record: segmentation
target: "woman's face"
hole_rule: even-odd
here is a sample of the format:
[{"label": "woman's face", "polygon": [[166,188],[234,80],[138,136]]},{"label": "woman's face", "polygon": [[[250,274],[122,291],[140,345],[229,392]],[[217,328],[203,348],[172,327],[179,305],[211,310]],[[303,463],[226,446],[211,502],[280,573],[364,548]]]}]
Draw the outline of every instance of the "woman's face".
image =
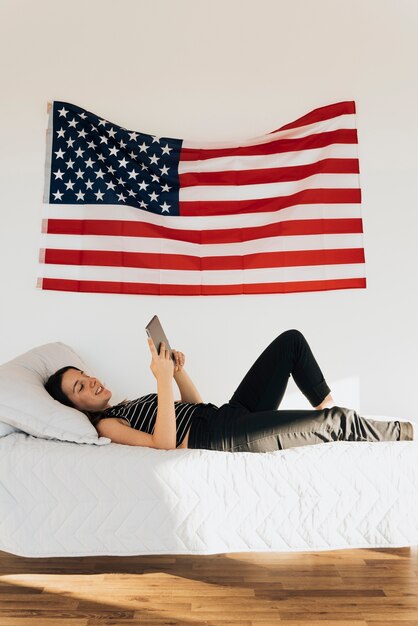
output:
[{"label": "woman's face", "polygon": [[93,412],[102,410],[111,406],[108,402],[112,395],[112,392],[103,386],[98,379],[76,369],[71,368],[64,373],[62,379],[62,390],[65,394],[79,410],[85,410]]}]

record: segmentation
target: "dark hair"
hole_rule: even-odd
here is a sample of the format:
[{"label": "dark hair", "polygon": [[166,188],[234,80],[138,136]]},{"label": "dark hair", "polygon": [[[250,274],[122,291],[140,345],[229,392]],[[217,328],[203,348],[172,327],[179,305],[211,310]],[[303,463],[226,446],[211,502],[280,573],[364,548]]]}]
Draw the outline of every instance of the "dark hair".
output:
[{"label": "dark hair", "polygon": [[80,368],[73,366],[65,366],[58,370],[50,376],[45,384],[45,388],[52,397],[56,400],[63,404],[72,408],[77,408],[62,390],[62,381],[63,375],[67,370],[71,369],[75,369],[81,372]]}]

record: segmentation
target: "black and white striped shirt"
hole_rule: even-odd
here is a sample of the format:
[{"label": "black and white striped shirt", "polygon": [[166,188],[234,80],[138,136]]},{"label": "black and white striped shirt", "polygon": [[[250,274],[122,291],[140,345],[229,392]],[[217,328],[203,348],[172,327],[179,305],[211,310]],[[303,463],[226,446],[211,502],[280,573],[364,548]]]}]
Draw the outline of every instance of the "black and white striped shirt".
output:
[{"label": "black and white striped shirt", "polygon": [[[101,414],[101,418],[116,417],[120,417],[126,419],[134,429],[153,434],[155,425],[158,405],[158,396],[155,392],[130,401],[126,403],[120,403],[107,409]],[[191,403],[175,401],[176,433],[176,448],[181,444],[188,430],[191,423],[193,414],[197,412],[202,405],[207,406],[203,403]]]}]

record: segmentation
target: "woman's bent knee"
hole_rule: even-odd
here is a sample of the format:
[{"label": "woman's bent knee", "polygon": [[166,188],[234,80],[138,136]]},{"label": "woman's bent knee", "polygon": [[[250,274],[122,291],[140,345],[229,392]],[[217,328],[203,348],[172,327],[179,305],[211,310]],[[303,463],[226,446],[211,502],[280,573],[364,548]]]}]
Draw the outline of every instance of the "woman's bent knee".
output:
[{"label": "woman's bent knee", "polygon": [[302,332],[296,329],[290,329],[281,333],[279,336],[280,337],[284,339],[304,339]]}]

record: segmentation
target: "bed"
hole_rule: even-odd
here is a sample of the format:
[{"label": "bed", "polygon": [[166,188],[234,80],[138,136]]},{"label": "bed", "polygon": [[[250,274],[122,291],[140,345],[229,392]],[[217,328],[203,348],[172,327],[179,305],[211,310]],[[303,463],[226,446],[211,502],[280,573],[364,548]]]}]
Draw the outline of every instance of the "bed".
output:
[{"label": "bed", "polygon": [[[187,449],[163,450],[112,443],[109,438],[101,437],[83,413],[56,402],[43,387],[49,376],[66,364],[88,371],[88,366],[72,348],[58,341],[36,347],[0,366],[0,550],[24,557],[55,557],[101,555],[211,554],[233,552],[295,551],[414,546],[418,544],[418,441],[373,443],[363,442],[334,442],[267,453],[229,452]],[[403,419],[371,415],[371,419]]]},{"label": "bed", "polygon": [[354,442],[327,443],[262,454],[183,449],[165,451],[111,443],[101,446],[43,439],[19,431],[0,438],[0,550],[27,557],[60,557],[98,555],[204,554],[248,552],[328,550],[348,548],[384,548],[418,545],[418,441],[376,443]]}]

